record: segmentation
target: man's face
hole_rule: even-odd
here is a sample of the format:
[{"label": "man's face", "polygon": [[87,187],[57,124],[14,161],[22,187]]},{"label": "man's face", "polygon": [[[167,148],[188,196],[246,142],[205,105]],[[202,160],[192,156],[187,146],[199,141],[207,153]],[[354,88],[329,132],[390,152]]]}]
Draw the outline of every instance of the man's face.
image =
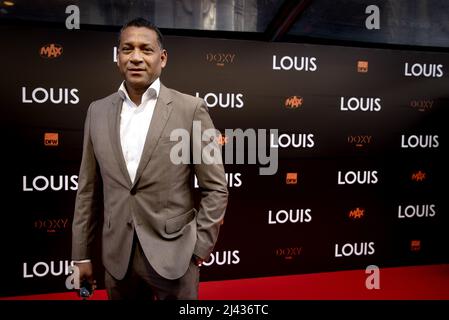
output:
[{"label": "man's face", "polygon": [[127,86],[139,91],[144,90],[155,80],[160,76],[162,68],[166,67],[167,55],[166,50],[160,48],[157,38],[157,33],[150,29],[143,27],[129,27],[122,31],[120,38],[120,43],[117,64],[121,73],[125,79]]}]

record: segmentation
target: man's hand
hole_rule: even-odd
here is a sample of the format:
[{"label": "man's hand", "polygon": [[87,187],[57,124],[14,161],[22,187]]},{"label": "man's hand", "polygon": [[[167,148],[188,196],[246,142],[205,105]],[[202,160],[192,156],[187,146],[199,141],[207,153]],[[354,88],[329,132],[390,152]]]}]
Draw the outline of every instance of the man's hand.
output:
[{"label": "man's hand", "polygon": [[84,280],[88,281],[91,285],[93,290],[97,289],[96,288],[96,280],[94,280],[93,271],[93,267],[91,262],[84,262],[80,263],[73,263],[78,267],[79,271],[80,283]]}]

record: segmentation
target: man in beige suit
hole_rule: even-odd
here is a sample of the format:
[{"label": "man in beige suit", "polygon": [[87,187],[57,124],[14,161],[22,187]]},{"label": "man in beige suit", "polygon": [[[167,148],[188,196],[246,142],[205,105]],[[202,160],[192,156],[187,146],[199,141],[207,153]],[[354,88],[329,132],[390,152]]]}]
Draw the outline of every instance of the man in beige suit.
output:
[{"label": "man in beige suit", "polygon": [[[121,30],[117,64],[124,80],[117,93],[92,103],[88,110],[85,125],[82,161],[80,169],[73,224],[72,257],[80,272],[80,279],[93,283],[92,256],[95,227],[103,214],[102,237],[102,260],[105,267],[105,285],[110,299],[198,299],[199,266],[209,256],[215,245],[227,204],[228,192],[223,165],[216,161],[210,164],[202,163],[187,163],[175,164],[170,157],[170,150],[179,142],[170,140],[170,134],[175,130],[186,130],[192,138],[193,121],[200,121],[202,131],[215,128],[203,100],[166,88],[158,79],[167,62],[167,53],[163,46],[163,39],[158,28],[140,17],[128,23]],[[198,210],[194,208],[193,191],[193,175],[197,177],[201,192],[201,199]],[[200,142],[190,140],[190,146]]]}]

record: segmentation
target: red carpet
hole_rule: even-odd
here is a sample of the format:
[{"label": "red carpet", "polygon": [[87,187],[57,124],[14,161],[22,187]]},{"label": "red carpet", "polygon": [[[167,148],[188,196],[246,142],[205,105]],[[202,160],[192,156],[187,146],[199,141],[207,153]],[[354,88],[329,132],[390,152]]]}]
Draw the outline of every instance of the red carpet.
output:
[{"label": "red carpet", "polygon": [[[346,271],[310,274],[221,281],[201,282],[200,287],[200,300],[380,300],[449,300],[449,264],[388,268],[380,269],[380,289],[366,289],[365,280],[369,275],[363,270]],[[68,300],[79,299],[74,292],[11,297],[3,298],[9,300]],[[97,290],[91,300],[106,300],[106,294],[104,290]]]}]

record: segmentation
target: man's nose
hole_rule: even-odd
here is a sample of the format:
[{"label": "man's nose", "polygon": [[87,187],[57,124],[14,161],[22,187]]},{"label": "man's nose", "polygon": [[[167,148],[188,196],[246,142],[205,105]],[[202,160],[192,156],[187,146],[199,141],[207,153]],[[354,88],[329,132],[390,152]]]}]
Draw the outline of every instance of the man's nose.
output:
[{"label": "man's nose", "polygon": [[142,61],[143,61],[142,54],[140,51],[141,50],[134,50],[131,55],[130,57],[130,61],[134,63],[138,63]]}]

